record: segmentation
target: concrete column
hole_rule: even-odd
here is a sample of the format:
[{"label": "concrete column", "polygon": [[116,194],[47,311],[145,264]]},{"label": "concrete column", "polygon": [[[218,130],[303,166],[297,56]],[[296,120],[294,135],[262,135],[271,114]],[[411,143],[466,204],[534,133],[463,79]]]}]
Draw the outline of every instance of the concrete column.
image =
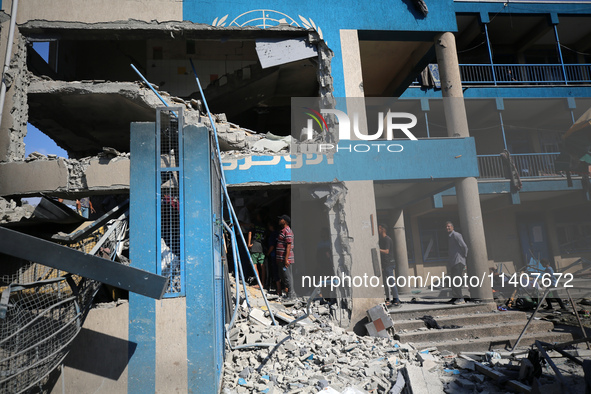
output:
[{"label": "concrete column", "polygon": [[[393,239],[395,247],[396,273],[397,277],[404,277],[408,278],[409,274],[409,268],[406,241],[406,236],[404,220],[404,214],[403,210],[398,210],[392,213],[392,217],[394,221],[393,232]],[[398,289],[400,294],[407,294],[411,292],[409,286],[405,286]]]},{"label": "concrete column", "polygon": [[[454,34],[447,32],[436,37],[435,46],[441,81],[442,91],[448,136],[453,137],[469,137],[469,131],[464,101]],[[484,230],[477,181],[474,177],[460,179],[455,182],[458,207],[463,236],[469,248],[469,252],[467,261],[468,275],[482,278],[483,273],[488,273],[488,262]],[[480,287],[470,288],[471,297],[483,300],[493,300],[490,282],[485,281]]]},{"label": "concrete column", "polygon": [[[375,200],[373,181],[356,181],[344,183],[348,190],[344,208],[349,236],[353,241],[350,246],[351,263],[351,276],[373,275],[381,276],[380,270],[376,271],[372,260],[372,249],[378,248],[378,242]],[[364,98],[360,50],[357,30],[341,30],[340,32],[346,95],[347,99],[347,112],[352,113],[358,113],[361,132],[367,134],[367,125]],[[366,311],[384,300],[383,289],[362,286],[351,288],[352,303],[350,329],[360,332],[364,332],[365,328],[359,326],[359,322],[366,316]],[[360,99],[351,100],[352,96]],[[372,218],[374,228],[371,228]]]},{"label": "concrete column", "polygon": [[[381,265],[379,261],[378,239],[376,218],[375,199],[373,181],[353,181],[344,183],[347,189],[347,194],[344,204],[344,212],[347,224],[348,234],[351,241],[350,245],[351,267],[350,275],[358,277],[369,276],[381,276]],[[360,286],[352,286],[351,290],[352,304],[350,329],[357,331],[356,325],[366,316],[366,311],[384,300],[383,288],[364,285]],[[374,265],[373,254],[377,257]],[[372,253],[372,249],[376,249],[375,253]],[[372,215],[373,217],[373,229],[372,226]]]}]

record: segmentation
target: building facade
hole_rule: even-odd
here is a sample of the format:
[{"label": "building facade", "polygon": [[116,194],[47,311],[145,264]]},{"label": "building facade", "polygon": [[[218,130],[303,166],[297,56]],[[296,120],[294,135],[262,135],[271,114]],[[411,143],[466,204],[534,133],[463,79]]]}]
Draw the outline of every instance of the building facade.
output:
[{"label": "building facade", "polygon": [[[105,372],[91,363],[70,361],[60,377],[67,387],[120,392],[218,392],[224,354],[225,302],[223,298],[222,220],[227,219],[218,164],[222,166],[236,211],[253,201],[271,217],[291,212],[301,261],[315,262],[315,245],[326,229],[334,253],[320,274],[376,275],[377,223],[386,223],[396,246],[397,275],[426,277],[448,271],[445,222],[451,219],[469,244],[468,273],[479,276],[491,267],[511,273],[545,257],[560,271],[584,269],[591,258],[591,212],[588,168],[565,147],[565,133],[591,106],[591,4],[584,1],[426,1],[427,13],[417,1],[335,2],[255,2],[238,0],[210,3],[185,0],[83,2],[26,0],[15,2],[3,0],[0,52],[4,57],[10,31],[10,16],[17,17],[0,128],[0,195],[6,199],[36,196],[70,197],[129,193],[131,201],[130,255],[133,266],[164,275],[161,257],[166,246],[180,257],[179,287],[157,302],[130,293],[128,305],[90,312],[80,339],[94,344],[108,336],[108,345],[91,355],[75,351],[73,361],[96,357],[96,365],[113,361],[113,370]],[[309,151],[289,152],[292,142],[277,146],[282,137],[299,137],[304,126],[294,114],[305,108],[292,98],[314,98],[318,111],[338,108],[344,113],[357,114],[362,128],[350,142],[338,137],[334,117],[317,143],[331,144],[330,152]],[[348,288],[338,295],[348,300],[340,324],[352,329],[369,308],[384,297],[380,288]],[[25,160],[24,147],[28,123],[35,126],[68,152],[69,159]],[[399,132],[390,138],[369,139],[384,116],[375,116],[376,109],[414,115],[413,138]],[[177,251],[165,241],[162,200],[165,185],[175,184],[176,224],[181,241]],[[201,81],[206,99],[215,117],[222,161],[216,164],[216,146],[195,77]],[[155,114],[162,105],[181,107],[184,126]],[[179,138],[166,153],[162,149],[164,123],[175,124]],[[470,288],[472,298],[492,299],[490,284]],[[103,147],[111,147],[121,154],[105,159]],[[572,163],[560,164],[559,153],[571,154]],[[295,274],[306,275],[304,263]],[[142,76],[154,86],[140,83]],[[380,144],[388,150],[373,151]]]}]

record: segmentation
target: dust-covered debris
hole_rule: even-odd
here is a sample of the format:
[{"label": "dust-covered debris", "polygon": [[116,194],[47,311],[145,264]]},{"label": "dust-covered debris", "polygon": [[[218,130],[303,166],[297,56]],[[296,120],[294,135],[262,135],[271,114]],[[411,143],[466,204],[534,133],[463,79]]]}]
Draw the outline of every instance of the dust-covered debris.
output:
[{"label": "dust-covered debris", "polygon": [[7,200],[1,197],[0,198],[0,223],[8,223],[17,222],[24,218],[28,219],[32,216],[35,208],[31,205],[25,202],[19,205],[16,201],[12,200]]},{"label": "dust-covered debris", "polygon": [[[223,393],[367,393],[406,393],[410,392],[447,393],[485,393],[530,392],[533,384],[549,389],[558,382],[551,369],[541,363],[541,374],[533,380],[531,372],[519,379],[520,368],[526,364],[528,348],[512,353],[499,351],[462,353],[458,354],[445,350],[439,351],[437,347],[417,348],[411,343],[403,343],[391,338],[360,336],[339,326],[335,318],[338,305],[319,298],[311,302],[309,317],[289,328],[286,324],[305,314],[308,299],[300,298],[291,303],[270,302],[271,309],[280,326],[267,325],[271,316],[254,291],[250,293],[251,311],[244,302],[238,315],[239,319],[229,331],[222,387]],[[553,352],[554,361],[564,372],[568,392],[584,392],[582,368]],[[245,345],[246,349],[235,349]]]}]

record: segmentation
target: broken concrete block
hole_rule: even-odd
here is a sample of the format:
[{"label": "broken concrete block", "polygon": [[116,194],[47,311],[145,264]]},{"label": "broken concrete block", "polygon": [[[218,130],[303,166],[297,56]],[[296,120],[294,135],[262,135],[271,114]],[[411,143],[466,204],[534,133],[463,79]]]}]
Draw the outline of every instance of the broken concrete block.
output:
[{"label": "broken concrete block", "polygon": [[376,320],[365,324],[365,326],[369,335],[369,336],[376,337],[390,338],[390,336],[386,330],[384,323],[381,318],[380,318]]},{"label": "broken concrete block", "polygon": [[254,308],[250,311],[249,316],[256,321],[266,326],[270,326],[272,323],[272,321],[266,317],[265,316],[265,312],[260,309],[256,308]]},{"label": "broken concrete block", "polygon": [[486,379],[486,377],[484,375],[480,374],[474,374],[469,378],[474,382],[482,384]]},{"label": "broken concrete block", "polygon": [[319,391],[318,390],[318,394],[341,394],[340,392],[336,390],[329,386],[328,386],[326,387],[325,387]]},{"label": "broken concrete block", "polygon": [[462,387],[468,390],[472,390],[476,388],[476,387],[475,383],[466,379],[461,378],[457,378],[455,382]]},{"label": "broken concrete block", "polygon": [[532,375],[533,375],[534,371],[534,367],[530,360],[526,358],[524,358],[520,360],[520,364],[519,379],[520,381],[529,380]]},{"label": "broken concrete block", "polygon": [[475,365],[473,361],[466,360],[461,358],[456,358],[455,361],[456,368],[457,367],[461,369],[465,369],[473,371],[475,370]]},{"label": "broken concrete block", "polygon": [[386,329],[394,326],[390,316],[385,307],[383,303],[376,306],[367,310],[367,316],[371,322],[381,320],[383,324]]},{"label": "broken concrete block", "polygon": [[429,371],[419,367],[409,365],[405,367],[408,375],[409,381],[407,382],[410,386],[414,394],[427,394],[443,392],[443,385],[436,374],[429,372]]}]

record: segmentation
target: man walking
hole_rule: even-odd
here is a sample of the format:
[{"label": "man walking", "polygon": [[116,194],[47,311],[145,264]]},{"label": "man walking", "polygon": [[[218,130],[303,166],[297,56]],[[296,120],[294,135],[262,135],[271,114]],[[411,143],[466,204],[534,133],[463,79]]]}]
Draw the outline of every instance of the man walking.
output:
[{"label": "man walking", "polygon": [[448,303],[457,304],[465,303],[462,293],[462,282],[458,287],[454,284],[462,281],[455,278],[463,276],[466,269],[466,259],[468,252],[468,248],[461,234],[455,231],[454,230],[454,226],[452,222],[448,221],[446,224],[446,229],[448,233],[449,270],[450,269],[449,275],[452,281],[452,290],[451,294],[452,298]]},{"label": "man walking", "polygon": [[384,286],[386,289],[386,305],[396,307],[400,306],[400,303],[398,291],[395,281],[395,270],[394,247],[393,241],[387,234],[385,225],[379,223],[378,227],[380,255],[383,275]]},{"label": "man walking", "polygon": [[[292,266],[294,262],[294,243],[294,235],[289,225],[291,221],[289,215],[283,215],[278,217],[280,230],[277,240],[276,253],[276,260],[280,274],[287,288],[286,293],[286,299],[292,299],[296,297],[294,286],[292,270]],[[278,295],[282,295],[282,290],[280,282],[277,282],[278,290]]]}]

